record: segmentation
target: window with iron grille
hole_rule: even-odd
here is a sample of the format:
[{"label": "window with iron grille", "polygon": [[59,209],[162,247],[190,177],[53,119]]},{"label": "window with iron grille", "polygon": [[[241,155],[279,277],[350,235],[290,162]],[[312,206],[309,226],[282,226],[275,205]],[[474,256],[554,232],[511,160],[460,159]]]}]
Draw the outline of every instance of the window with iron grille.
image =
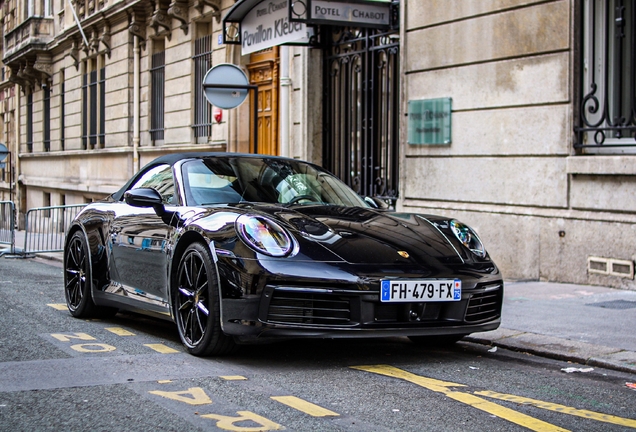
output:
[{"label": "window with iron grille", "polygon": [[212,67],[212,35],[207,35],[195,40],[195,53],[193,57],[194,63],[194,123],[192,126],[194,133],[194,137],[198,142],[202,138],[207,138],[211,136],[212,128],[212,108],[205,97],[202,84],[203,79],[208,69]]},{"label": "window with iron grille", "polygon": [[155,143],[164,139],[164,118],[165,86],[165,52],[163,50],[152,55],[150,74],[151,74],[151,105],[150,109],[151,113],[151,126],[150,130],[151,140]]},{"label": "window with iron grille", "polygon": [[[85,149],[103,148],[105,143],[105,67],[97,68],[97,58],[84,62],[84,73],[82,79],[82,148]],[[100,62],[103,66],[103,57],[101,57]]]},{"label": "window with iron grille", "polygon": [[43,100],[43,147],[46,152],[50,151],[50,133],[51,129],[50,114],[50,89],[48,85],[43,88],[44,95]]},{"label": "window with iron grille", "polygon": [[30,92],[27,97],[26,116],[26,130],[27,128],[26,140],[27,152],[33,152],[33,96]]},{"label": "window with iron grille", "polygon": [[64,150],[65,142],[65,77],[63,69],[60,73],[60,150]]},{"label": "window with iron grille", "polygon": [[583,0],[581,13],[582,29],[580,38],[581,74],[578,107],[578,115],[575,121],[576,142],[575,147],[586,153],[634,153],[636,149],[636,0]]}]

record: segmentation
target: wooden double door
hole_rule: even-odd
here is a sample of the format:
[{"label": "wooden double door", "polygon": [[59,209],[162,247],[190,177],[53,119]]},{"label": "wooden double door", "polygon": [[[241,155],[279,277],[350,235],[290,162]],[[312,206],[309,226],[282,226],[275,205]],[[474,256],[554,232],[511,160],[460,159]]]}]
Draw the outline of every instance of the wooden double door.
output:
[{"label": "wooden double door", "polygon": [[[250,151],[254,153],[272,155],[279,155],[279,126],[278,122],[279,102],[279,47],[273,47],[251,54],[250,63],[247,67],[249,74],[250,84],[258,86],[257,97],[257,127],[258,137],[256,144],[252,135],[250,138]],[[254,130],[252,122],[250,130]]]}]

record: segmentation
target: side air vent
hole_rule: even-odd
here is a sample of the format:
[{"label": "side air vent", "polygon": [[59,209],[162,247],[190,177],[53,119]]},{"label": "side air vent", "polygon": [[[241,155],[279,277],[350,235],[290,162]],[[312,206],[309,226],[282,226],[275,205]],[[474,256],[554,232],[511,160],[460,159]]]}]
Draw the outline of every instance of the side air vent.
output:
[{"label": "side air vent", "polygon": [[295,292],[287,291],[274,291],[269,307],[267,318],[267,322],[278,323],[287,323],[313,325],[352,325],[351,320],[350,302],[348,298],[325,294],[301,292]]},{"label": "side air vent", "polygon": [[494,319],[500,316],[503,299],[502,297],[503,291],[500,285],[485,286],[480,292],[473,294],[469,301],[464,321],[474,323]]}]

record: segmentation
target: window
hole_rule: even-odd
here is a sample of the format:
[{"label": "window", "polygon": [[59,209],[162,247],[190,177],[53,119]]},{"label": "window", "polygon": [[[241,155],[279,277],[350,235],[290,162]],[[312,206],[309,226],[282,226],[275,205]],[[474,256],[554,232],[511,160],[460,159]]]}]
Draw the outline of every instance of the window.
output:
[{"label": "window", "polygon": [[104,57],[100,56],[97,58],[88,60],[84,62],[84,72],[82,78],[82,145],[83,149],[103,148],[105,144],[105,76]]},{"label": "window", "polygon": [[164,139],[164,113],[165,91],[165,53],[162,41],[157,40],[154,47],[156,53],[152,55],[150,74],[151,74],[151,105],[150,109],[151,113],[151,124],[150,130],[151,140],[155,143]]},{"label": "window", "polygon": [[27,97],[26,118],[26,138],[27,152],[33,152],[33,95],[30,91]]},{"label": "window", "polygon": [[631,153],[636,152],[636,20],[636,0],[584,0],[581,12],[582,23],[581,46],[581,75],[578,107],[579,113],[575,123],[576,140],[575,147],[581,149],[586,153]]},{"label": "window", "polygon": [[65,142],[65,81],[65,75],[64,70],[60,70],[60,106],[59,105],[60,112],[60,150],[64,150]]},{"label": "window", "polygon": [[43,128],[43,143],[44,151],[46,152],[50,151],[50,134],[51,130],[50,113],[50,88],[47,84],[43,89],[44,94],[43,101],[43,117],[44,121]]},{"label": "window", "polygon": [[212,66],[212,35],[206,35],[195,40],[194,71],[194,123],[192,127],[194,131],[194,136],[197,142],[206,142],[211,135],[212,129],[212,109],[206,98],[201,84],[206,73]]},{"label": "window", "polygon": [[174,197],[174,181],[172,175],[172,168],[168,165],[159,165],[148,170],[140,177],[137,180],[129,189],[130,190],[144,187],[145,188],[152,188],[159,192],[162,198],[164,204],[172,204]]}]

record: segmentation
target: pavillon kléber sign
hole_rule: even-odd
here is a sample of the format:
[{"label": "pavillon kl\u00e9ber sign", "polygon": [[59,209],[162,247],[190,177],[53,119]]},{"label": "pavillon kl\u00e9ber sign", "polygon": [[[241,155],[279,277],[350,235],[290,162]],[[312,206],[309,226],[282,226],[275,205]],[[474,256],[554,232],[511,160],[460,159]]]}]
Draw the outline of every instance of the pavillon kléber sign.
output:
[{"label": "pavillon kl\u00e9ber sign", "polygon": [[288,17],[288,0],[274,0],[262,2],[252,9],[244,18],[241,23],[241,31],[242,55],[248,54],[274,46],[289,43],[309,43],[309,30],[305,24],[296,22],[289,22]]}]

